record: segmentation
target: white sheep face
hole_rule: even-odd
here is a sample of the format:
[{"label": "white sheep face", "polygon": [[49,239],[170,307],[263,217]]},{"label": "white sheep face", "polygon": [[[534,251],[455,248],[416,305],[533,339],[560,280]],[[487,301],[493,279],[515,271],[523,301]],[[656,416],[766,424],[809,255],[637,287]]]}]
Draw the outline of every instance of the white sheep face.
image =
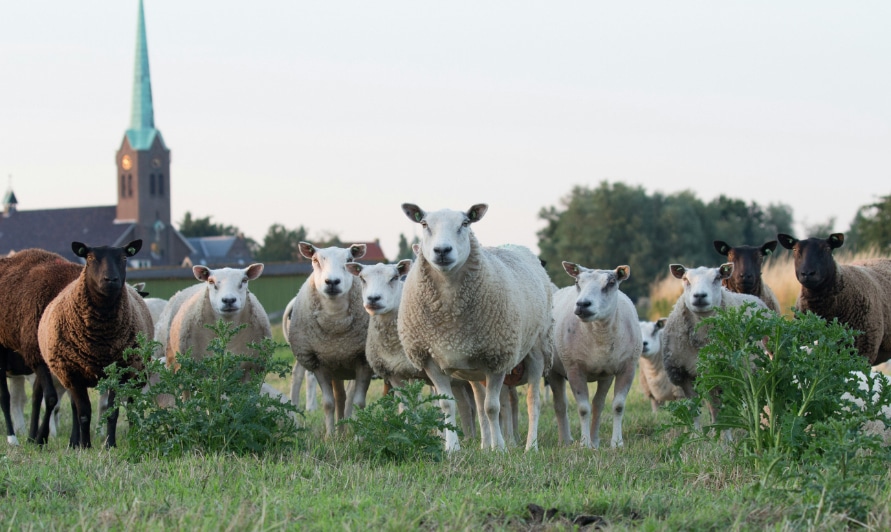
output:
[{"label": "white sheep face", "polygon": [[643,347],[641,355],[649,359],[661,354],[662,348],[661,344],[662,338],[662,332],[667,318],[662,318],[654,322],[650,321],[641,321],[639,322],[643,343]]},{"label": "white sheep face", "polygon": [[300,242],[299,247],[301,254],[312,261],[313,270],[310,277],[318,292],[332,298],[336,298],[342,294],[347,294],[351,290],[354,276],[348,272],[345,266],[347,262],[351,262],[365,255],[366,249],[365,244],[354,244],[347,248],[334,247],[318,248],[307,242]]},{"label": "white sheep face", "polygon": [[420,240],[420,254],[435,268],[444,273],[460,270],[470,254],[470,237],[471,231],[470,224],[477,222],[485,215],[488,207],[484,204],[476,204],[466,212],[457,211],[446,209],[430,212],[425,212],[417,206],[412,204],[403,204],[402,208],[411,221],[422,225],[422,234]]},{"label": "white sheep face", "polygon": [[378,264],[366,266],[353,262],[346,263],[347,270],[359,279],[362,290],[364,309],[371,315],[386,314],[397,310],[402,297],[403,277],[410,268],[412,261],[407,259],[395,264]]},{"label": "white sheep face", "polygon": [[722,304],[722,281],[730,277],[733,270],[733,263],[726,263],[717,268],[701,267],[688,269],[681,265],[674,264],[669,267],[672,275],[682,281],[684,289],[683,297],[687,308],[694,313],[702,314],[709,313]]},{"label": "white sheep face", "polygon": [[630,277],[630,267],[625,265],[619,267],[614,270],[599,270],[586,268],[576,264],[564,261],[563,266],[565,271],[574,278],[578,294],[575,305],[575,313],[581,321],[586,322],[608,319],[616,314],[618,302],[619,284]]},{"label": "white sheep face", "polygon": [[193,266],[193,273],[198,280],[206,283],[207,294],[214,312],[221,316],[238,314],[244,306],[247,299],[249,281],[258,278],[262,273],[265,265],[257,263],[243,269],[224,268],[218,269],[210,269],[204,266]]}]

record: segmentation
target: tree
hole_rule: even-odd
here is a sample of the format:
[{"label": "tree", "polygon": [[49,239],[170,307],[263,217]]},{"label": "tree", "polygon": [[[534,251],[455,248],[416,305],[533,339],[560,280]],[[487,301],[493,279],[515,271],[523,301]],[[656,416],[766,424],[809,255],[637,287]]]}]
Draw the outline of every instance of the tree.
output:
[{"label": "tree", "polygon": [[852,250],[864,251],[869,249],[873,249],[886,256],[891,250],[891,194],[880,198],[878,202],[860,207],[852,223],[847,235],[846,244],[851,246]]},{"label": "tree", "polygon": [[256,259],[260,261],[266,261],[270,262],[279,261],[293,261],[300,260],[301,257],[298,246],[300,241],[305,241],[307,232],[303,226],[293,230],[290,230],[280,224],[273,224],[268,230],[265,236],[262,244],[256,254]]},{"label": "tree", "polygon": [[235,226],[212,223],[210,216],[202,218],[193,218],[191,212],[187,211],[184,216],[183,220],[179,224],[179,230],[182,235],[186,237],[195,237],[218,236],[229,235],[234,236],[240,233],[239,229]]},{"label": "tree", "polygon": [[398,244],[398,251],[396,259],[396,262],[406,259],[414,259],[415,255],[411,246],[420,242],[417,236],[413,237],[411,244],[409,244],[405,235],[401,233]]}]

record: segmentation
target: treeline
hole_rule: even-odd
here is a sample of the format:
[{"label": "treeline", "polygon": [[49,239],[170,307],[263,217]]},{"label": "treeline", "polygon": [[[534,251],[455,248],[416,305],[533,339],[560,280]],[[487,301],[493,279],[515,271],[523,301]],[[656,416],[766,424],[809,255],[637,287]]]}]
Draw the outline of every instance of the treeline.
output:
[{"label": "treeline", "polygon": [[706,204],[689,191],[666,195],[659,193],[648,194],[642,187],[634,187],[621,183],[602,182],[595,188],[576,186],[562,201],[562,208],[553,207],[542,209],[539,214],[548,224],[538,235],[541,256],[551,277],[560,286],[568,285],[572,279],[562,271],[561,261],[566,260],[594,268],[611,269],[624,264],[631,265],[631,279],[622,285],[622,290],[634,299],[648,294],[650,283],[666,275],[669,263],[680,263],[688,266],[717,265],[725,259],[713,249],[712,240],[721,239],[733,245],[759,245],[775,238],[778,232],[794,234],[792,208],[782,203],[765,206],[721,196]]}]

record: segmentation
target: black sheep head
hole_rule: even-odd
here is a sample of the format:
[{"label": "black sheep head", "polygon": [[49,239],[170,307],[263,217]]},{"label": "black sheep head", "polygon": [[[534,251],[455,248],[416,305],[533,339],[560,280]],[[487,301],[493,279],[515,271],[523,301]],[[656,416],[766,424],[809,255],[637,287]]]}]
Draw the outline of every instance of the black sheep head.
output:
[{"label": "black sheep head", "polygon": [[827,286],[834,282],[837,271],[837,265],[832,254],[834,249],[841,247],[844,241],[844,235],[836,232],[825,239],[812,237],[802,240],[798,240],[787,234],[778,234],[778,240],[783,247],[793,251],[794,267],[797,279],[802,286],[810,290],[818,289],[823,286]]},{"label": "black sheep head", "polygon": [[72,242],[72,250],[76,255],[86,260],[85,279],[88,291],[110,299],[117,299],[121,293],[126,281],[126,272],[127,258],[134,256],[141,248],[143,240],[135,240],[123,247],[105,246],[91,247],[80,242]]},{"label": "black sheep head", "polygon": [[759,288],[762,272],[763,259],[775,251],[777,246],[777,240],[767,242],[760,246],[745,245],[733,247],[723,241],[715,240],[713,244],[718,253],[727,257],[729,261],[733,263],[733,272],[730,278],[725,281],[725,286],[734,291],[746,294],[754,294],[755,290]]}]

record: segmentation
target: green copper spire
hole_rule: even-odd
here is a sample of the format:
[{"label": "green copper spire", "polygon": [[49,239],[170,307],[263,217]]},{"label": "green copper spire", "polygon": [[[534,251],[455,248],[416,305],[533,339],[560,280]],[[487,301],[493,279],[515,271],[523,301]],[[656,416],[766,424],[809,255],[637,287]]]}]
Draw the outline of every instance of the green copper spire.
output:
[{"label": "green copper spire", "polygon": [[[139,4],[133,89],[132,100],[131,123],[130,127],[127,131],[127,136],[132,147],[137,150],[146,150],[150,148],[155,136],[161,133],[155,128],[147,44],[143,5],[143,0],[139,0]],[[163,147],[163,139],[161,141]]]}]

